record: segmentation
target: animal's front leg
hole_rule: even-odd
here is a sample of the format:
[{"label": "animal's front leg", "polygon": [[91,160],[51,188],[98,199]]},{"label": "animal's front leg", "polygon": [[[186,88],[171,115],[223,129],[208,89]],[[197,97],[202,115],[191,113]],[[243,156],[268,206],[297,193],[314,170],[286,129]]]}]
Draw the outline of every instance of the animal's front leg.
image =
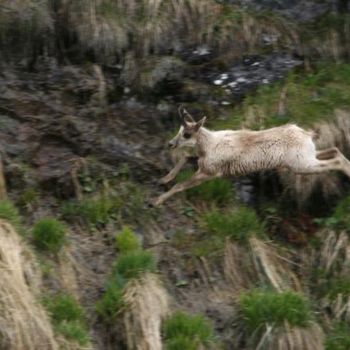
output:
[{"label": "animal's front leg", "polygon": [[185,190],[198,185],[215,177],[215,176],[205,174],[199,171],[193,176],[193,177],[188,180],[181,183],[177,184],[174,186],[168,191],[157,198],[153,203],[154,206],[158,206],[162,204],[163,202],[176,193],[181,192]]},{"label": "animal's front leg", "polygon": [[165,176],[159,180],[160,185],[161,184],[165,184],[173,180],[181,169],[185,164],[187,161],[187,157],[185,156],[183,156],[177,163],[173,169]]}]

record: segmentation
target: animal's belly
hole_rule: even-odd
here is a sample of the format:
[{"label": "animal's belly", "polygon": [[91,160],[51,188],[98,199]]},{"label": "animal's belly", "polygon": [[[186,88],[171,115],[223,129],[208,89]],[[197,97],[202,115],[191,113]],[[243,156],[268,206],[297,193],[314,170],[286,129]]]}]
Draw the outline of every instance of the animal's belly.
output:
[{"label": "animal's belly", "polygon": [[236,159],[223,161],[217,165],[223,175],[243,175],[264,170],[269,170],[282,166],[281,161],[275,157],[272,156],[256,157],[244,155],[246,156],[238,157]]}]

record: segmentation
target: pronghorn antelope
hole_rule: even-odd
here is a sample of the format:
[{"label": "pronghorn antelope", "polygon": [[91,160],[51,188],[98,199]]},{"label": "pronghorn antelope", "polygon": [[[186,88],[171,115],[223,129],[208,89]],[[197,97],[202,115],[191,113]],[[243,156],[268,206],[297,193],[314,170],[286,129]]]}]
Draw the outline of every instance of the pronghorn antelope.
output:
[{"label": "pronghorn antelope", "polygon": [[[312,139],[313,133],[305,130],[293,124],[289,124],[260,131],[242,130],[230,130],[212,131],[203,127],[206,117],[197,122],[192,117],[186,110],[180,106],[179,110],[181,125],[177,134],[169,143],[169,147],[173,149],[188,148],[194,148],[198,158],[198,171],[188,180],[177,184],[168,191],[160,196],[153,202],[157,207],[174,194],[198,185],[205,181],[218,177],[234,175],[244,175],[258,171],[279,168],[286,168],[297,174],[313,174],[333,170],[342,170],[350,179],[350,161],[335,147],[317,151]],[[160,182],[164,184],[174,179],[176,175],[186,162],[188,154],[185,153],[175,166]]]}]

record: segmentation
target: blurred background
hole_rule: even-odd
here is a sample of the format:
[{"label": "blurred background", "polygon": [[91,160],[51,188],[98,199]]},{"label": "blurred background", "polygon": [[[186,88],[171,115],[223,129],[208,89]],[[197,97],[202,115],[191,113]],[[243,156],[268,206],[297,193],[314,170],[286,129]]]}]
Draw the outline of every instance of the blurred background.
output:
[{"label": "blurred background", "polygon": [[[182,103],[197,120],[206,115],[208,128],[217,130],[247,128],[258,130],[291,122],[317,133],[317,148],[337,147],[350,158],[350,1],[344,0],[0,0],[0,262],[2,273],[0,281],[0,348],[17,350],[76,349],[200,350],[204,349],[271,350],[350,350],[350,210],[349,181],[341,172],[309,176],[296,176],[285,171],[268,171],[237,178],[216,179],[173,197],[160,208],[151,208],[148,203],[172,185],[160,186],[157,181],[171,169],[172,163],[166,144],[179,128],[177,106]],[[175,182],[189,178],[196,168],[196,158],[178,176]]]}]

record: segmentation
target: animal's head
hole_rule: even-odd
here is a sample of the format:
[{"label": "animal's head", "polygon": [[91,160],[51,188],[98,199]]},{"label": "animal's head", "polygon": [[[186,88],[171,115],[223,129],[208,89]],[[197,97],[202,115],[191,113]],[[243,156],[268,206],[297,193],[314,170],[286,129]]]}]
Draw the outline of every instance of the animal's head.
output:
[{"label": "animal's head", "polygon": [[168,144],[170,148],[175,149],[173,148],[188,147],[195,147],[197,143],[197,139],[198,133],[200,129],[205,123],[206,117],[203,117],[200,121],[196,122],[190,114],[181,106],[180,106],[178,110],[181,123],[180,129],[174,138],[170,140]]}]

